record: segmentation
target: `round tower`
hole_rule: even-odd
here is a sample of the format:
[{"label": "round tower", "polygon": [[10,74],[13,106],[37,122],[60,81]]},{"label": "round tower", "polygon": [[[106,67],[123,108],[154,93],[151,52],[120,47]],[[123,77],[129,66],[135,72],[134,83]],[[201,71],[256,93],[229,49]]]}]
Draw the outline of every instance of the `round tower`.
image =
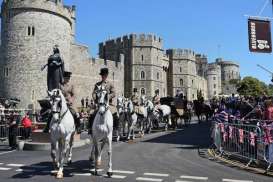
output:
[{"label": "round tower", "polygon": [[2,96],[10,98],[11,97],[18,97],[21,101],[20,106],[32,108],[35,104],[37,99],[43,98],[46,94],[47,89],[46,74],[47,71],[41,72],[41,66],[46,64],[48,58],[52,53],[52,49],[54,45],[58,45],[63,59],[65,63],[65,68],[69,69],[71,43],[74,43],[75,11],[75,7],[64,6],[62,0],[50,0],[46,1],[42,0],[4,0],[1,7],[1,38],[2,50],[1,71],[0,80],[2,84],[0,89]]},{"label": "round tower", "polygon": [[221,86],[221,67],[218,65],[214,63],[210,63],[212,64],[208,64],[206,72],[207,83],[208,87],[208,98],[211,99],[215,96],[219,95],[222,91]]}]

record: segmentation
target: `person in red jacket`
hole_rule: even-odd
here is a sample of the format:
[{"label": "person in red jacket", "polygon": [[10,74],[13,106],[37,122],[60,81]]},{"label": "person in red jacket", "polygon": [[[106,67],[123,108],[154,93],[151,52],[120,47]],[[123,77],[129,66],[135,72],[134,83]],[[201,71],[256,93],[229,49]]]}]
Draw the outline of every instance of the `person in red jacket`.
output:
[{"label": "person in red jacket", "polygon": [[28,139],[30,137],[31,131],[32,122],[30,118],[29,117],[29,113],[26,113],[25,117],[22,119],[22,124],[24,128],[24,139]]}]

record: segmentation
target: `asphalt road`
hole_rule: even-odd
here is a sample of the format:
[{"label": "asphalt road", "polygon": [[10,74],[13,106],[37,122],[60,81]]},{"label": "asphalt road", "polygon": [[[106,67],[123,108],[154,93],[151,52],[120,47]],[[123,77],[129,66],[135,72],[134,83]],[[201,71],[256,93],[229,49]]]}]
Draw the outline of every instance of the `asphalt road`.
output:
[{"label": "asphalt road", "polygon": [[[197,182],[201,181],[216,182],[273,182],[272,178],[250,173],[236,168],[229,167],[214,161],[210,161],[206,156],[206,150],[209,146],[209,124],[202,124],[194,124],[186,128],[173,132],[161,132],[148,135],[141,139],[139,139],[133,143],[128,143],[124,142],[114,143],[113,150],[113,162],[114,176],[110,179],[104,176],[106,172],[100,171],[101,176],[91,176],[89,168],[89,163],[88,159],[90,152],[90,146],[75,149],[73,155],[73,164],[65,168],[65,174],[64,179],[59,181],[93,181],[97,182],[104,181],[110,182],[129,181],[145,181],[186,182]],[[24,181],[28,182],[32,181],[47,182],[56,180],[51,173],[52,169],[50,156],[48,151],[5,151],[4,146],[0,147],[0,181]],[[103,167],[107,162],[108,158],[104,155],[103,162]]]}]

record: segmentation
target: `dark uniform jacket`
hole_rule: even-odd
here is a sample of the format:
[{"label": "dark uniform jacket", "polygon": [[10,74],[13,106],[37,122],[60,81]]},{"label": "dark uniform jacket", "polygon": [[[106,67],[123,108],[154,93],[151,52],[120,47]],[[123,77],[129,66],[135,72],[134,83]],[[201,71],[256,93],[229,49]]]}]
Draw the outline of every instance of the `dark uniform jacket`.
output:
[{"label": "dark uniform jacket", "polygon": [[113,84],[110,82],[106,80],[107,81],[101,81],[96,83],[92,94],[93,99],[97,105],[98,103],[98,99],[96,94],[97,90],[100,87],[98,86],[103,86],[107,91],[109,95],[109,101],[110,105],[113,105],[113,98],[115,98],[116,94],[116,92]]}]

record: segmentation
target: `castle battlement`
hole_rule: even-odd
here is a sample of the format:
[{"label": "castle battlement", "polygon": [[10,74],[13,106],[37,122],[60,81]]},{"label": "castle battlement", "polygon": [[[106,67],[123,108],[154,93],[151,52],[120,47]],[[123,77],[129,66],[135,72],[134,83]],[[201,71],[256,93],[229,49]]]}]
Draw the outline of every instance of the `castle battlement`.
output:
[{"label": "castle battlement", "polygon": [[190,49],[169,49],[171,50],[167,50],[167,53],[172,56],[172,59],[183,59],[195,61],[196,60],[195,56],[195,52]]},{"label": "castle battlement", "polygon": [[1,17],[3,17],[3,12],[4,14],[7,10],[11,11],[12,10],[14,11],[18,10],[35,11],[39,11],[51,13],[62,17],[66,19],[72,25],[75,18],[76,7],[74,6],[68,6],[64,5],[61,1],[59,2],[47,0],[48,1],[40,0],[34,0],[36,1],[30,0],[4,0],[1,7]]}]

